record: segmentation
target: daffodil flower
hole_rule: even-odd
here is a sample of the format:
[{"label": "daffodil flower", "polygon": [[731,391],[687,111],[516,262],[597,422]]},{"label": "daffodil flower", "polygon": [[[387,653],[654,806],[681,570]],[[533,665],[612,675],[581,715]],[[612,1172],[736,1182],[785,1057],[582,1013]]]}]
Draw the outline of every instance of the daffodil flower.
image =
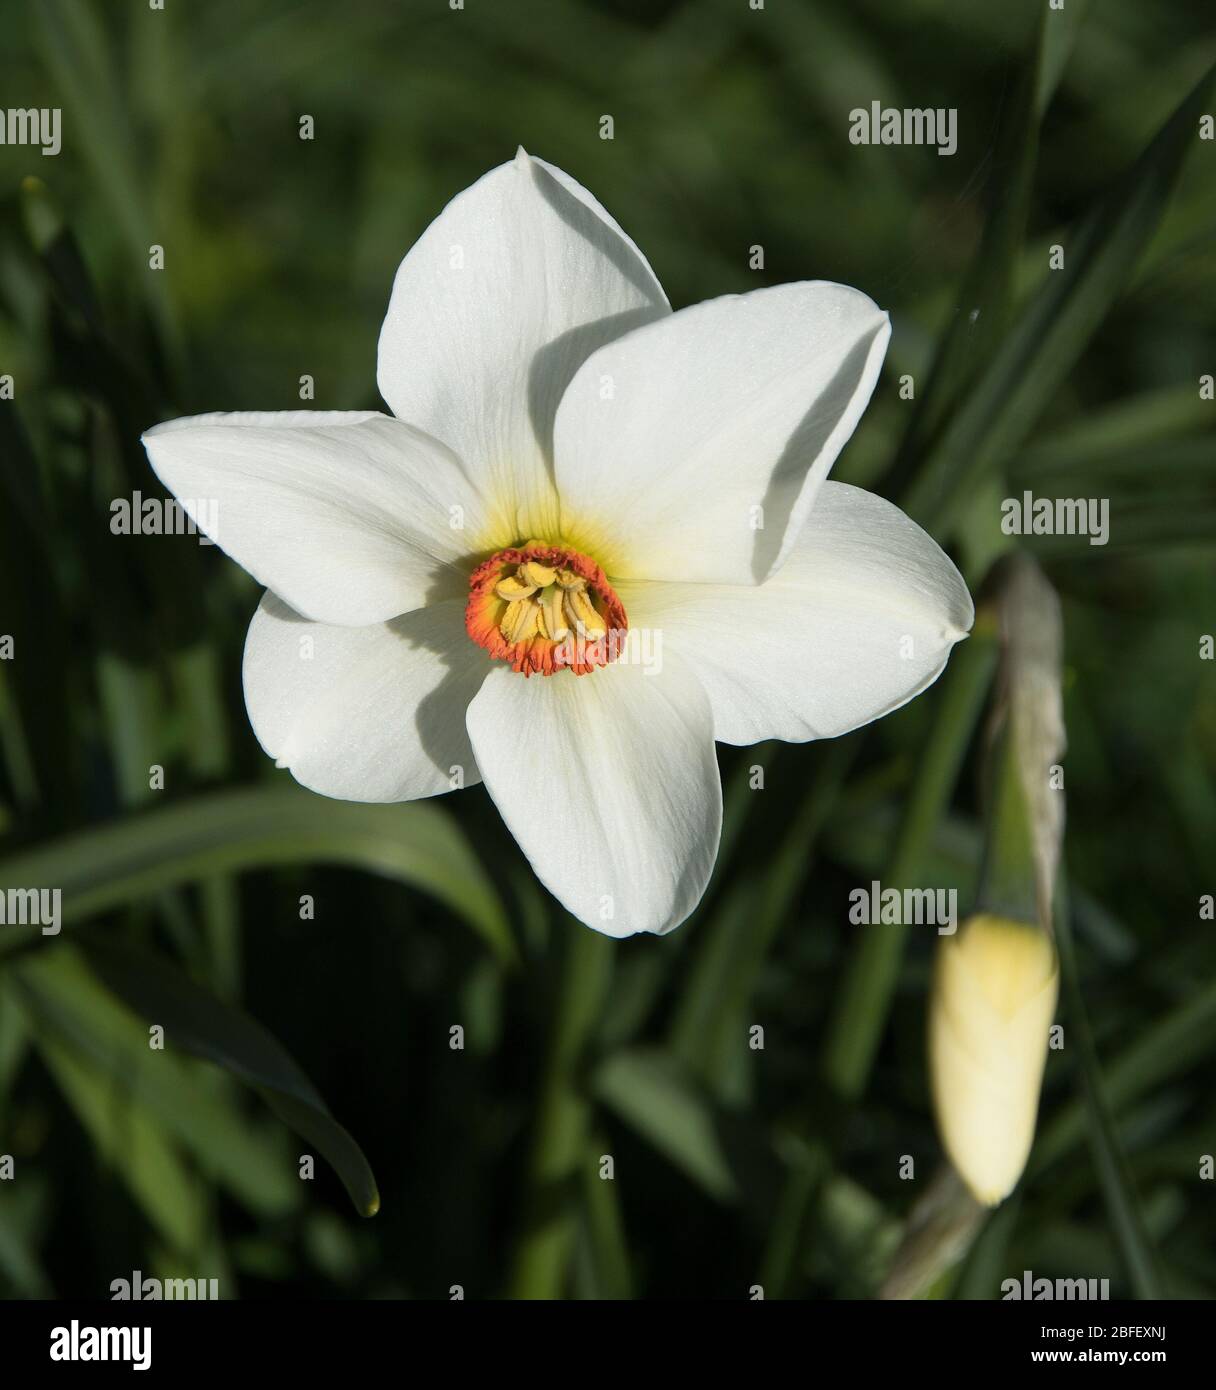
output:
[{"label": "daffodil flower", "polygon": [[242,673],[249,716],[262,747],[305,786],[330,797],[380,803],[424,797],[482,780],[542,882],[577,918],[613,936],[672,930],[697,906],[717,856],[722,796],[713,744],[833,737],[897,708],[934,682],[974,614],[960,574],[928,535],[881,497],[824,479],[874,391],[889,335],[889,320],[865,294],[833,283],[803,282],[730,295],[673,312],[648,262],[604,208],[568,174],[522,152],[452,200],[400,264],[378,347],[378,385],[392,412],[217,413],[160,424],[143,438],[155,471],[204,531],[268,590],[249,628]]}]

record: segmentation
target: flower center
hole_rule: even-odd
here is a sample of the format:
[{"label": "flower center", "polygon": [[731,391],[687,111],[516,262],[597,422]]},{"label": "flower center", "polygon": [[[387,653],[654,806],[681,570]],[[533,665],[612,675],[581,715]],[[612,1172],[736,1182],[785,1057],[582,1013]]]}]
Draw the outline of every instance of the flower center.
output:
[{"label": "flower center", "polygon": [[472,572],[465,625],[471,638],[497,659],[508,661],[517,673],[549,675],[566,668],[581,676],[619,657],[628,626],[625,610],[601,569],[590,557],[568,548],[533,540],[522,546],[499,551]]}]

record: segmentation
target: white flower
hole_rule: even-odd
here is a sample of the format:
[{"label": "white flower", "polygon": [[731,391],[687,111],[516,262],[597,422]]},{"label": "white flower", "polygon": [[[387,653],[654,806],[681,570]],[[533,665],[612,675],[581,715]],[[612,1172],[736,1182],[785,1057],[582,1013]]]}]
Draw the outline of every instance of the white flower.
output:
[{"label": "white flower", "polygon": [[872,394],[890,333],[887,317],[862,293],[812,281],[719,298],[673,313],[646,259],[599,203],[567,174],[522,152],[451,201],[401,263],[378,346],[378,387],[393,412],[220,413],[160,424],[143,439],[156,473],[212,538],[268,589],[247,635],[243,678],[250,719],[263,748],[305,786],[330,797],[375,802],[421,798],[482,780],[543,883],[579,919],[613,936],[672,930],[697,906],[716,856],[722,808],[714,743],[833,737],[899,707],[934,681],[974,615],[963,579],[930,537],[880,497],[824,479]]}]

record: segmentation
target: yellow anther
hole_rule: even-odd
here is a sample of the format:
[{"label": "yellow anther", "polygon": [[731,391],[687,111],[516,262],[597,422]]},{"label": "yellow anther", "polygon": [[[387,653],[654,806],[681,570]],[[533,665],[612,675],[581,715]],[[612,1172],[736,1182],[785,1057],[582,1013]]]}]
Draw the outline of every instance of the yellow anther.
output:
[{"label": "yellow anther", "polygon": [[562,568],[557,571],[556,582],[564,590],[582,589],[586,587],[586,582],[575,572],[567,568]]},{"label": "yellow anther", "polygon": [[536,561],[526,561],[520,568],[518,574],[523,580],[537,587],[543,588],[553,584],[557,574],[556,569]]},{"label": "yellow anther", "polygon": [[560,641],[568,634],[568,628],[562,616],[563,596],[561,589],[555,585],[544,590],[539,599],[546,635],[555,641]]},{"label": "yellow anther", "polygon": [[606,633],[607,625],[593,606],[584,589],[568,591],[564,597],[565,613],[571,624],[583,636],[596,637]]},{"label": "yellow anther", "polygon": [[501,630],[506,641],[512,644],[527,640],[537,634],[540,616],[540,608],[531,598],[511,603],[501,623]]},{"label": "yellow anther", "polygon": [[526,582],[518,574],[504,578],[496,585],[495,592],[498,597],[508,602],[524,599],[532,595],[536,589],[536,584]]}]

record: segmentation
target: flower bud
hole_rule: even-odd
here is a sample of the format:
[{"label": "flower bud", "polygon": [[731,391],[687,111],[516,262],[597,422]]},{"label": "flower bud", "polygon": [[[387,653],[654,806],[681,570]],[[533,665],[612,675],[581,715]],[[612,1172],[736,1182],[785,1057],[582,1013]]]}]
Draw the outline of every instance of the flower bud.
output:
[{"label": "flower bud", "polygon": [[1058,993],[1058,964],[1053,942],[1039,927],[985,914],[972,916],[955,936],[940,939],[930,1009],[929,1044],[931,1080],[938,1127],[949,1158],[977,1200],[993,1207],[1010,1193],[1024,1169],[1033,1140],[1041,1085]]}]

